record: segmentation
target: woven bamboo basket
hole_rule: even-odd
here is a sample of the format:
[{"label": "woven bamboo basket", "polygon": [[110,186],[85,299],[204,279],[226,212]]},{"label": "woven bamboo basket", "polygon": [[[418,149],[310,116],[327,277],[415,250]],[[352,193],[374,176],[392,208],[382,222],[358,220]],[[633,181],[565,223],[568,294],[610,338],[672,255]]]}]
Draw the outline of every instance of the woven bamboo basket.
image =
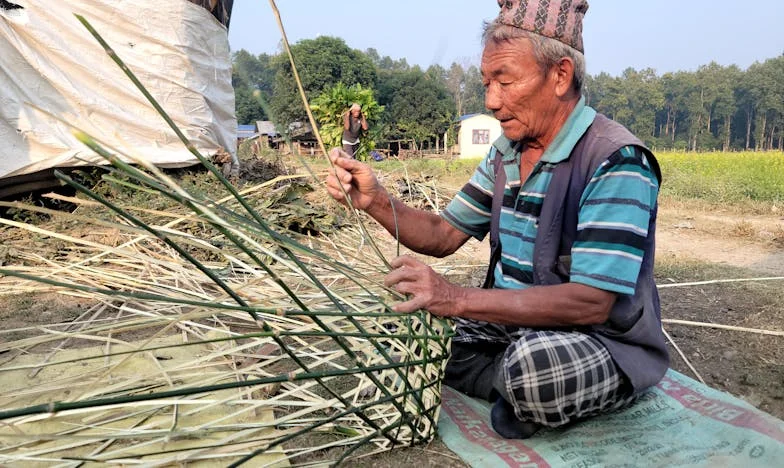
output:
[{"label": "woven bamboo basket", "polygon": [[85,200],[73,215],[64,215],[79,234],[65,234],[7,220],[1,222],[39,240],[15,243],[10,266],[3,267],[0,294],[57,292],[81,299],[84,311],[70,322],[0,331],[0,390],[0,464],[13,463],[71,466],[86,461],[123,464],[165,465],[197,461],[218,466],[252,460],[252,466],[279,466],[342,461],[349,457],[427,442],[433,437],[440,404],[440,383],[448,353],[450,325],[425,313],[395,314],[386,304],[398,299],[380,283],[385,268],[353,228],[328,237],[298,235],[264,222],[283,206],[266,203],[291,182],[286,176],[247,190],[242,197],[258,219],[246,213],[232,196],[217,203],[188,194],[162,174],[145,172],[146,187],[159,186],[162,193],[177,193],[194,211],[150,211],[97,197],[123,215],[114,221]]}]

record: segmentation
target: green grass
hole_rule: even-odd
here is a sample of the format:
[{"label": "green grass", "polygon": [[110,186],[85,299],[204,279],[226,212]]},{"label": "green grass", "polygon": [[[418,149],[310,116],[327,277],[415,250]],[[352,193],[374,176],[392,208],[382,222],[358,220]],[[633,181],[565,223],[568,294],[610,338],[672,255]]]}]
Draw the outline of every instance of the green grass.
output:
[{"label": "green grass", "polygon": [[[738,207],[752,203],[775,204],[784,203],[784,152],[692,153],[663,152],[657,154],[664,177],[661,196],[681,201],[701,200],[709,204],[725,206],[730,205]],[[389,172],[400,172],[405,167],[409,173],[433,176],[444,183],[459,187],[468,180],[481,160],[477,159],[454,160],[436,159],[414,159],[405,161],[389,160],[371,164],[374,169]]]},{"label": "green grass", "polygon": [[[767,207],[784,203],[784,152],[692,153],[662,152],[657,154],[663,173],[662,197],[679,201],[702,201],[709,205],[740,208],[763,204]],[[374,169],[389,172],[400,172],[405,167],[410,173],[435,177],[443,183],[459,187],[468,180],[481,159],[454,160],[434,159],[413,159],[404,161],[390,160],[371,164]],[[753,211],[760,211],[758,205]]]}]

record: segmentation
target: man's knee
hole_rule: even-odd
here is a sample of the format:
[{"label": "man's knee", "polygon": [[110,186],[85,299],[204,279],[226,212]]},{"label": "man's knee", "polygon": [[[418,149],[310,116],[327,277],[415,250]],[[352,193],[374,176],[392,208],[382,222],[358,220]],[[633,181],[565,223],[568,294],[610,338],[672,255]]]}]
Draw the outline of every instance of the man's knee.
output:
[{"label": "man's knee", "polygon": [[[510,402],[517,402],[524,405],[536,398],[536,404],[549,403],[557,399],[552,376],[546,376],[542,373],[548,373],[553,369],[549,359],[544,359],[538,355],[541,350],[537,350],[528,339],[522,338],[506,349],[494,376],[493,386],[503,398]],[[552,390],[545,388],[543,388],[553,386]],[[546,382],[550,382],[546,385],[542,385]]]},{"label": "man's knee", "polygon": [[494,399],[494,383],[495,375],[499,370],[504,353],[505,346],[488,343],[468,343],[452,341],[452,355],[446,366],[444,383],[449,386],[467,395],[484,399],[490,401]]},{"label": "man's knee", "polygon": [[514,406],[518,416],[525,420],[532,420],[549,425],[561,425],[575,419],[613,408],[630,398],[631,394],[623,374],[619,371],[604,347],[594,339],[586,335],[569,335],[536,332],[519,340],[507,349],[493,384],[503,398]]}]

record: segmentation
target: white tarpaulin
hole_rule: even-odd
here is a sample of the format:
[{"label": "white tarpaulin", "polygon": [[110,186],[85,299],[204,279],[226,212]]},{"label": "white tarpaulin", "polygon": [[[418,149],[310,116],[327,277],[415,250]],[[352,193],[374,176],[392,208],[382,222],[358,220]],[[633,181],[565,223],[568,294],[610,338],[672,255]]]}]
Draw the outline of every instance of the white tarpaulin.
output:
[{"label": "white tarpaulin", "polygon": [[232,154],[236,152],[236,127],[229,47],[226,29],[205,9],[184,0],[13,0],[21,9],[0,10],[0,179],[57,167],[74,166],[103,161],[71,136],[69,127],[27,105],[32,104],[60,117],[109,146],[133,155],[143,156],[155,164],[165,167],[185,166],[197,162],[167,125],[73,14],[83,15],[114,49],[199,150],[208,157],[222,147]]}]

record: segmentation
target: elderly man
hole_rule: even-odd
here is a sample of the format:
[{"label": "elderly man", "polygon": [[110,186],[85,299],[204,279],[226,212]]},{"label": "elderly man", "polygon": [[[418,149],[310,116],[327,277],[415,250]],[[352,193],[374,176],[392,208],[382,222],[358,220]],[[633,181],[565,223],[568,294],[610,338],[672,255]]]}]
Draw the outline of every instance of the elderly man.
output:
[{"label": "elderly man", "polygon": [[482,240],[489,232],[492,252],[487,279],[483,289],[455,286],[412,257],[396,258],[384,283],[409,297],[394,308],[403,312],[425,309],[436,315],[456,318],[457,329],[444,382],[464,393],[494,401],[490,422],[498,433],[507,438],[528,438],[542,427],[553,427],[629,405],[639,392],[657,383],[668,368],[668,355],[661,328],[658,296],[653,277],[655,227],[660,176],[657,161],[647,148],[624,128],[587,107],[580,93],[585,73],[581,23],[588,6],[584,0],[500,0],[501,15],[486,27],[481,68],[486,90],[486,106],[501,123],[503,133],[463,189],[440,215],[415,210],[390,197],[368,167],[333,150],[330,155],[337,169],[327,179],[329,194],[344,202],[344,189],[356,207],[364,210],[414,251],[441,258],[454,252],[471,237]]}]

